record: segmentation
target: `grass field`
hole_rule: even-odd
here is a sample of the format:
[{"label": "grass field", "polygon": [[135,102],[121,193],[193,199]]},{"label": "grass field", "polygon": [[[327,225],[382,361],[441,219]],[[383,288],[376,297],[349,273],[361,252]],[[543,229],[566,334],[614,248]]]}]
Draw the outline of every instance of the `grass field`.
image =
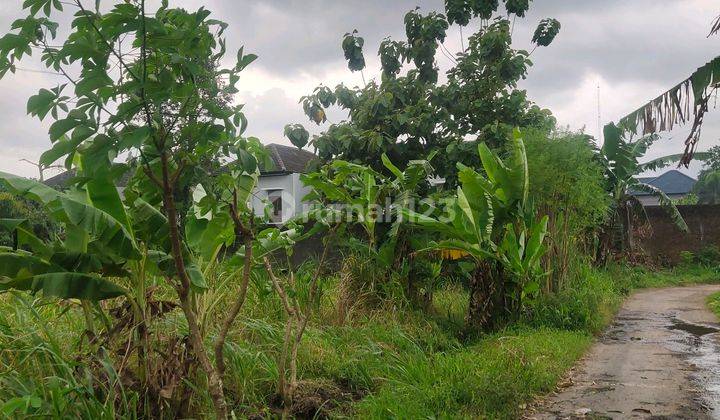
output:
[{"label": "grass field", "polygon": [[[342,288],[330,282],[299,352],[300,386],[294,412],[299,415],[316,411],[335,418],[433,418],[464,417],[514,418],[536,396],[551,391],[561,377],[588,348],[594,335],[608,323],[626,295],[636,288],[714,282],[720,279],[715,270],[697,267],[658,272],[615,266],[602,271],[589,269],[564,294],[540,300],[527,309],[522,319],[505,330],[491,335],[469,337],[462,334],[462,323],[467,296],[460,286],[449,284],[435,294],[433,310],[428,313],[382,304],[369,308],[359,304],[339,310]],[[65,305],[45,305],[43,300],[23,294],[0,295],[0,417],[36,416],[98,418],[131,418],[142,398],[129,385],[119,391],[98,380],[98,372],[104,372],[105,380],[125,376],[109,365],[88,366],[87,341],[81,334],[84,327],[81,310],[70,301]],[[282,312],[274,295],[254,291],[227,348],[228,370],[225,383],[237,416],[272,415],[267,407],[277,406],[275,386],[278,377],[277,350],[282,340]],[[172,313],[155,324],[155,335],[169,336],[184,331],[181,315]],[[210,400],[202,396],[191,402],[196,413],[210,413]],[[720,294],[710,304],[720,312]],[[213,319],[207,319],[209,336],[214,334]]]}]

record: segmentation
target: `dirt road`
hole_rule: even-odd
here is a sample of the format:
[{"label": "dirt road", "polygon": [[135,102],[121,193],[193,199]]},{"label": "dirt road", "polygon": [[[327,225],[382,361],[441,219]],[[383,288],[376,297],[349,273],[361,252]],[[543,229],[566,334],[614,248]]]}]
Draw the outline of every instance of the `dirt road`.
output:
[{"label": "dirt road", "polygon": [[706,296],[720,290],[720,286],[695,286],[689,287],[649,290],[636,293],[626,302],[614,323],[573,370],[564,388],[548,398],[534,414],[528,413],[528,418],[545,419],[603,418],[622,419],[629,418],[720,419],[720,326],[717,319],[705,306]]}]

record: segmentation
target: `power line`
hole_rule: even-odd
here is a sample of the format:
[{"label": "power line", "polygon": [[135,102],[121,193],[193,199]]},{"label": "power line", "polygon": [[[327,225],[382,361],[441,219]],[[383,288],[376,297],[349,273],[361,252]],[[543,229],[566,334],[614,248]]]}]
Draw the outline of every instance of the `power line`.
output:
[{"label": "power line", "polygon": [[604,143],[603,133],[601,130],[601,94],[600,82],[598,82],[597,89],[597,122],[598,138],[601,144]]},{"label": "power line", "polygon": [[26,68],[20,67],[15,67],[15,70],[20,71],[35,73],[46,74],[62,76],[64,76],[62,73],[45,70],[33,69]]}]

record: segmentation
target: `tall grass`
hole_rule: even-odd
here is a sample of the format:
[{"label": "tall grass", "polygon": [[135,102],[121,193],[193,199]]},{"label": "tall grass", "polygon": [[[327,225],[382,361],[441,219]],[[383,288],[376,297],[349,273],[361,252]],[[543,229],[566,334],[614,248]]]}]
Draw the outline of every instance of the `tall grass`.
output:
[{"label": "tall grass", "polygon": [[81,346],[84,339],[77,333],[83,330],[83,324],[78,312],[69,307],[63,308],[56,305],[44,305],[40,301],[19,293],[0,295],[0,416],[7,418],[44,417],[55,418],[112,419],[119,417],[134,418],[138,407],[138,396],[133,393],[126,393],[107,355],[100,356],[100,365],[94,369],[86,363]]},{"label": "tall grass", "polygon": [[[528,307],[519,323],[492,336],[470,337],[462,335],[468,295],[461,283],[447,282],[434,293],[433,306],[427,311],[416,311],[390,297],[365,296],[371,291],[359,291],[341,271],[323,279],[321,297],[314,304],[314,315],[299,350],[299,387],[293,412],[300,417],[317,415],[340,418],[478,418],[515,418],[522,412],[522,407],[536,395],[551,390],[559,378],[587,348],[594,334],[605,326],[626,295],[637,288],[719,281],[718,271],[709,268],[687,267],[661,272],[615,266],[602,270],[581,268],[563,292],[541,298]],[[89,418],[147,418],[143,397],[118,379],[124,376],[114,370],[117,361],[111,352],[89,355],[81,309],[73,302],[47,304],[24,293],[0,295],[0,417]],[[230,405],[237,417],[277,416],[280,402],[277,398],[278,356],[283,334],[283,311],[277,296],[269,290],[265,275],[258,271],[253,278],[245,307],[231,332],[225,349],[228,368],[224,380]],[[231,303],[238,282],[220,266],[207,272],[212,292],[198,301],[209,346],[217,332],[218,321]],[[201,419],[211,411],[211,403],[201,379],[185,385],[195,390],[187,414]],[[184,335],[186,329],[181,314],[173,312],[153,323],[153,333],[168,337]],[[161,286],[154,297],[161,299],[165,291]]]}]

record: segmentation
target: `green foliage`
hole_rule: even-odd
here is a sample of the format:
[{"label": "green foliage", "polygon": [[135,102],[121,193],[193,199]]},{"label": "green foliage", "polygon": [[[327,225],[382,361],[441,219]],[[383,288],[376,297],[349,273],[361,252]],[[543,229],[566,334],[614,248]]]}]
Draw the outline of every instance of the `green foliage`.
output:
[{"label": "green foliage", "polygon": [[710,245],[703,248],[698,252],[697,257],[697,262],[702,265],[708,267],[718,266],[720,263],[720,248],[715,245]]},{"label": "green foliage", "polygon": [[[459,251],[470,257],[476,264],[476,275],[487,276],[481,281],[475,278],[471,282],[471,293],[483,302],[471,300],[470,314],[478,306],[482,307],[484,320],[473,320],[485,329],[490,318],[500,313],[517,311],[525,299],[535,297],[540,290],[540,281],[543,275],[540,259],[546,250],[544,240],[547,233],[548,216],[537,220],[533,209],[528,200],[529,188],[528,164],[524,144],[517,131],[510,145],[509,156],[504,162],[483,143],[478,150],[485,174],[458,163],[460,186],[457,190],[457,196],[448,198],[443,207],[438,207],[435,216],[424,215],[409,209],[401,210],[408,221],[426,230],[440,235],[441,240],[430,242],[429,249]],[[491,303],[497,295],[503,296],[505,307],[493,308]],[[478,290],[481,285],[489,284],[488,290]]]},{"label": "green foliage", "polygon": [[[46,241],[56,234],[57,228],[53,222],[47,217],[41,207],[32,201],[17,196],[9,192],[0,184],[0,221],[4,220],[22,220],[26,226],[26,229],[34,236]],[[12,247],[14,244],[14,240],[12,231],[15,227],[9,228],[5,227],[0,223],[0,246]]]},{"label": "green foliage", "polygon": [[[411,160],[437,152],[434,166],[439,176],[445,178],[450,187],[456,187],[456,163],[461,162],[468,166],[478,167],[480,163],[475,151],[479,142],[485,142],[494,149],[503,145],[515,127],[548,127],[554,124],[548,111],[540,109],[528,100],[525,92],[517,88],[518,81],[526,77],[530,63],[528,51],[512,49],[511,20],[500,17],[482,22],[478,31],[469,37],[467,49],[456,54],[453,59],[457,64],[447,71],[447,81],[438,83],[438,69],[435,58],[452,23],[465,25],[474,15],[489,19],[499,6],[498,0],[447,0],[447,17],[434,11],[423,15],[418,9],[408,12],[404,19],[406,40],[401,42],[387,38],[382,41],[378,52],[382,68],[382,81],[368,81],[364,87],[351,89],[339,84],[330,95],[323,87],[302,99],[303,109],[310,120],[318,124],[325,123],[328,104],[338,106],[348,112],[349,120],[331,125],[311,142],[324,162],[338,159],[369,166],[377,172],[384,172],[380,158],[384,153],[402,170]],[[345,56],[356,57],[358,42],[354,33],[346,35],[344,42],[353,48]],[[522,2],[511,1],[509,6],[519,14],[528,7]],[[403,73],[403,63],[412,63],[407,71]],[[335,100],[322,101],[322,95]]]},{"label": "green foliage", "polygon": [[[650,146],[659,138],[654,133],[634,141],[627,141],[623,138],[624,130],[612,123],[604,126],[604,143],[598,154],[598,158],[603,165],[607,182],[607,190],[613,201],[611,209],[610,225],[605,228],[606,235],[611,235],[619,231],[621,235],[619,241],[606,238],[606,246],[613,248],[615,242],[620,242],[620,251],[625,251],[632,247],[630,237],[634,223],[647,221],[642,204],[632,193],[636,191],[646,192],[658,198],[660,204],[668,214],[679,229],[688,232],[689,228],[672,200],[661,190],[651,185],[640,182],[636,177],[647,168],[637,161],[645,155]],[[661,167],[671,161],[679,159],[679,156],[661,158],[647,164],[653,167]]]},{"label": "green foliage", "polygon": [[[144,284],[147,273],[172,284],[188,324],[189,347],[205,376],[218,418],[226,415],[221,378],[207,355],[194,304],[196,296],[208,288],[199,266],[201,259],[212,259],[222,247],[253,234],[254,214],[247,204],[264,159],[258,139],[242,137],[248,125],[241,106],[232,104],[241,72],[258,58],[239,49],[235,62],[226,67],[225,23],[208,17],[212,13],[202,7],[194,11],[172,7],[163,0],[152,13],[146,9],[145,1],[124,1],[101,10],[99,1],[93,11],[76,1],[72,18],[58,19],[69,23],[63,30],[48,18],[63,13],[62,1],[28,0],[22,5],[30,15],[16,22],[7,35],[0,39],[0,74],[14,70],[15,63],[38,50],[47,69],[64,75],[69,83],[43,90],[28,100],[28,113],[41,119],[52,117],[48,135],[54,147],[42,156],[41,164],[48,165],[61,158],[76,175],[68,193],[59,193],[47,187],[1,173],[0,178],[13,193],[41,202],[50,216],[65,227],[64,237],[50,245],[33,239],[33,257],[62,268],[29,276],[21,270],[11,274],[6,285],[92,301],[119,295],[108,278],[132,277],[138,288],[127,294],[132,300],[134,323],[145,323],[143,307],[148,298]],[[129,171],[131,178],[122,198],[114,186]],[[128,164],[115,163],[116,157],[130,154]],[[194,191],[205,190],[204,200],[194,201]],[[153,221],[155,229],[136,225],[142,221]],[[36,17],[41,9],[47,18]]]},{"label": "green foliage", "polygon": [[699,204],[699,197],[693,192],[690,193],[674,201],[676,205],[695,205]]},{"label": "green foliage", "polygon": [[606,192],[606,182],[604,177],[603,168],[596,158],[597,151],[590,137],[582,133],[554,132],[549,135],[542,131],[526,131],[524,138],[526,145],[530,178],[533,181],[530,186],[530,198],[541,213],[549,215],[548,250],[543,259],[543,266],[548,275],[544,291],[549,292],[563,289],[568,278],[576,274],[571,271],[587,264],[586,256],[592,253],[597,232],[603,223],[607,220],[611,198]]},{"label": "green foliage", "polygon": [[309,133],[302,125],[298,124],[292,125],[286,125],[284,130],[284,134],[290,141],[293,145],[301,149],[307,145],[309,140]]},{"label": "green foliage", "polygon": [[515,14],[519,17],[524,17],[525,13],[529,9],[531,0],[505,0],[505,7],[507,12],[510,13]]},{"label": "green foliage", "polygon": [[693,192],[697,195],[698,203],[701,204],[720,204],[720,170],[708,170],[701,173],[697,182],[693,188]]},{"label": "green foliage", "polygon": [[538,46],[544,47],[549,46],[559,33],[561,28],[561,25],[559,21],[555,19],[550,18],[548,19],[543,19],[538,26],[533,36],[532,41],[534,43]]},{"label": "green foliage", "polygon": [[591,337],[583,333],[564,332],[542,329],[535,331],[510,331],[500,336],[490,337],[475,345],[456,351],[425,356],[418,356],[411,353],[398,358],[389,376],[391,384],[358,403],[358,416],[365,418],[383,418],[401,415],[413,418],[481,418],[515,418],[522,414],[519,401],[528,401],[532,395],[551,391],[567,367],[587,349],[591,342]]},{"label": "green foliage", "polygon": [[348,62],[348,68],[352,71],[362,71],[365,67],[365,61],[363,53],[364,39],[356,35],[359,31],[355,30],[351,33],[346,33],[342,43],[342,47],[345,58]]},{"label": "green foliage", "polygon": [[689,251],[681,251],[679,255],[680,259],[680,265],[683,266],[688,266],[694,263],[696,258],[695,254],[693,252]]},{"label": "green foliage", "polygon": [[711,310],[719,317],[720,317],[720,292],[716,293],[715,293],[708,297],[707,303]]},{"label": "green foliage", "polygon": [[655,271],[640,267],[630,267],[618,265],[609,265],[606,269],[600,270],[592,268],[586,265],[572,277],[567,287],[558,293],[543,295],[527,307],[520,322],[534,328],[553,328],[576,331],[587,331],[596,334],[602,331],[612,319],[624,298],[633,291],[639,289],[677,286],[712,283],[720,283],[720,273],[714,268],[708,268],[692,263],[669,270]]},{"label": "green foliage", "polygon": [[681,267],[690,267],[694,265],[698,265],[702,267],[717,268],[720,264],[720,249],[715,245],[711,245],[703,247],[696,253],[688,251],[682,251],[679,256],[681,261],[680,264]]},{"label": "green foliage", "polygon": [[528,158],[529,178],[533,181],[530,185],[530,197],[538,208],[549,214],[566,216],[570,220],[572,235],[598,227],[606,220],[610,199],[605,192],[605,181],[602,167],[596,158],[596,150],[590,136],[581,133],[555,132],[548,137],[543,131],[524,131],[524,140]]},{"label": "green foliage", "polygon": [[108,356],[101,356],[101,363],[94,365],[87,363],[83,355],[76,353],[77,337],[83,330],[82,316],[69,303],[67,307],[48,305],[43,300],[33,300],[22,294],[7,293],[0,296],[0,394],[0,415],[4,418],[23,418],[32,417],[97,419],[132,418],[140,409],[138,393],[124,387]]}]

